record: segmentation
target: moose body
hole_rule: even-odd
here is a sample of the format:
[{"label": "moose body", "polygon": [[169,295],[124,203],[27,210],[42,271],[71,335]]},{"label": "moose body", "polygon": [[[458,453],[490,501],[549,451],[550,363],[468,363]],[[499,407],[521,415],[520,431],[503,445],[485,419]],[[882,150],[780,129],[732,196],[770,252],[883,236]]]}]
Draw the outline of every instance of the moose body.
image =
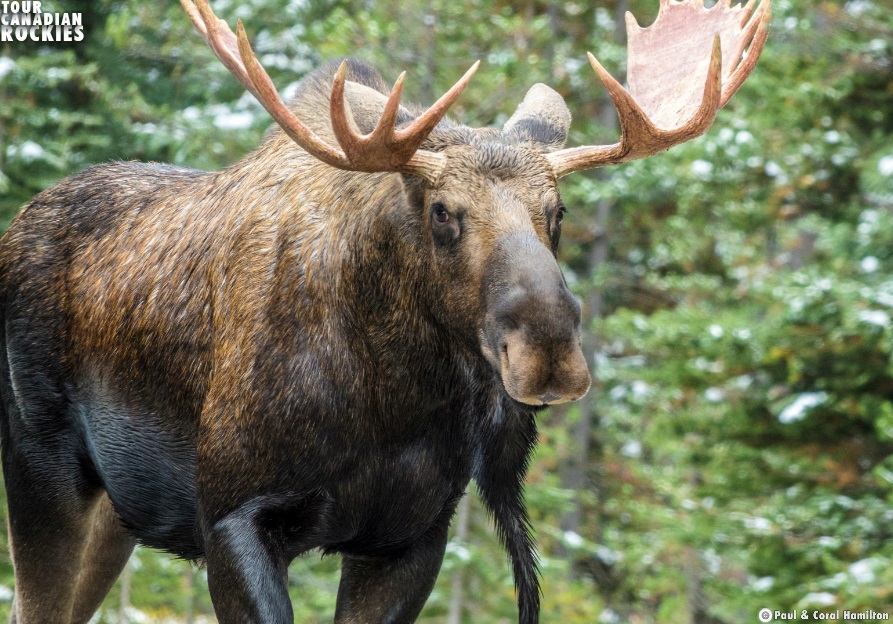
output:
[{"label": "moose body", "polygon": [[[60,610],[44,621],[85,621],[118,573],[135,540],[186,558],[207,560],[214,605],[222,621],[292,621],[285,586],[279,582],[289,559],[314,547],[343,554],[345,572],[339,598],[339,622],[411,621],[422,606],[439,569],[452,512],[473,475],[510,543],[525,596],[525,621],[533,621],[538,595],[520,485],[536,434],[532,407],[508,398],[478,346],[479,311],[480,266],[448,243],[436,249],[429,210],[409,176],[338,171],[312,158],[276,131],[258,151],[225,172],[207,173],[160,165],[117,163],[93,167],[37,196],[22,212],[0,244],[3,341],[4,456],[16,568],[27,566],[23,553],[41,552],[39,588],[18,587],[17,609],[66,605],[69,591],[75,596],[75,614]],[[495,144],[481,152],[457,145],[476,166],[491,168],[491,177],[455,180],[449,198],[454,206],[492,194],[513,195],[514,178],[499,181],[500,172],[518,168],[519,150]],[[565,315],[569,353],[577,349],[579,309],[554,266],[549,314]],[[91,602],[80,607],[84,589],[65,581],[85,565],[104,577]],[[550,215],[542,215],[534,243],[555,264],[540,238],[557,243],[557,194]],[[309,106],[334,71],[330,66],[308,80],[296,106]],[[589,383],[585,365],[576,377],[551,384],[583,394]],[[100,542],[88,538],[97,521],[113,523]],[[351,80],[375,79],[368,69],[354,63]],[[106,495],[116,513],[98,517]],[[445,129],[439,140],[470,138]],[[543,193],[555,183],[540,172]],[[505,214],[475,215],[498,223]],[[45,494],[39,502],[29,498],[38,486]],[[119,553],[112,566],[96,559]],[[66,536],[62,545],[48,538],[48,533]]]},{"label": "moose body", "polygon": [[[557,92],[535,85],[502,130],[468,128],[442,119],[449,102],[426,111],[398,107],[400,82],[389,97],[380,76],[362,63],[328,64],[307,78],[287,109],[273,97],[243,35],[222,29],[205,2],[184,6],[216,53],[280,123],[256,151],[223,172],[209,173],[163,165],[116,163],[92,167],[33,198],[0,241],[0,429],[16,587],[13,623],[84,623],[98,606],[138,542],[207,564],[210,593],[220,622],[292,622],[285,572],[291,559],[315,547],[344,557],[335,618],[338,623],[414,622],[432,588],[441,564],[451,517],[470,480],[474,479],[511,557],[522,624],[538,622],[539,584],[521,487],[536,436],[535,413],[546,405],[578,399],[590,388],[590,374],[580,347],[580,306],[568,290],[555,259],[564,209],[556,186],[559,175],[667,148],[668,133],[652,132],[650,149],[636,144],[635,115],[620,115],[627,129],[618,147],[562,149],[571,117]],[[705,92],[715,107],[674,143],[706,130],[720,101],[720,60],[715,46]],[[769,9],[760,9],[751,20],[765,26]],[[454,100],[464,83],[444,97]]]}]

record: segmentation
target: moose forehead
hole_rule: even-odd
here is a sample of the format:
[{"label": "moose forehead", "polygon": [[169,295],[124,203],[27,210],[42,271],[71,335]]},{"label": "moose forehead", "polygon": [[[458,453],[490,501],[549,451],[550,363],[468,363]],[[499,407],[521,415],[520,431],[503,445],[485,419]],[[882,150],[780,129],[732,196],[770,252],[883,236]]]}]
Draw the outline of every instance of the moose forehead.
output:
[{"label": "moose forehead", "polygon": [[494,141],[482,141],[471,144],[458,145],[446,148],[442,153],[447,157],[445,165],[437,186],[445,189],[458,186],[466,188],[471,192],[486,192],[495,186],[512,191],[516,194],[523,195],[531,194],[531,198],[546,195],[545,199],[557,199],[557,183],[549,163],[537,149]]},{"label": "moose forehead", "polygon": [[503,143],[496,140],[445,148],[443,154],[447,157],[444,170],[430,195],[431,202],[441,202],[450,210],[464,215],[473,221],[484,239],[476,239],[479,245],[485,240],[494,241],[500,237],[512,232],[533,230],[547,247],[552,247],[547,220],[560,203],[555,176],[542,154],[534,148]]}]

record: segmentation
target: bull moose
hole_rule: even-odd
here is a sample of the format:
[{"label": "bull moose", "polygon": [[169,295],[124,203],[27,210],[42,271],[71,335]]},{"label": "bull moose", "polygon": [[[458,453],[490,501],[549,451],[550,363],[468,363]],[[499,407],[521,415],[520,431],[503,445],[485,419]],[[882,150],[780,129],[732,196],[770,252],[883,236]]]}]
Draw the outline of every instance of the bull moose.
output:
[{"label": "bull moose", "polygon": [[521,488],[536,436],[535,413],[545,406],[580,399],[592,380],[580,344],[581,309],[555,261],[564,211],[556,181],[571,172],[643,158],[704,133],[755,65],[767,35],[771,0],[704,8],[702,0],[662,0],[656,24],[643,29],[628,17],[628,92],[588,55],[618,110],[623,135],[617,145],[564,148],[571,116],[558,92],[535,84],[503,128],[469,128],[444,117],[471,78],[477,64],[428,110],[400,104],[403,75],[390,92],[376,71],[358,61],[326,64],[303,80],[295,97],[286,106],[252,51],[240,21],[235,35],[204,0],[181,0],[185,10],[216,55],[279,124],[256,151],[220,173],[165,165],[120,162],[93,166],[37,195],[21,212],[0,242],[0,427],[15,583],[13,623],[87,623],[138,542],[206,565],[213,607],[222,624],[292,622],[286,572],[291,559],[314,548],[343,556],[335,619],[340,624],[413,622],[439,574],[452,513],[473,478],[512,561],[521,624],[539,622],[540,582]]}]

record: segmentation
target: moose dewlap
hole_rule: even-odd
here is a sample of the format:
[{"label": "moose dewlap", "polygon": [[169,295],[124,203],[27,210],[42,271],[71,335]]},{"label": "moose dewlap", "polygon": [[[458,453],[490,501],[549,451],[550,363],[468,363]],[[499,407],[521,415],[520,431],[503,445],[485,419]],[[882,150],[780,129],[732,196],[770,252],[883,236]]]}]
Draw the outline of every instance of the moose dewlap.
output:
[{"label": "moose dewlap", "polygon": [[590,387],[590,371],[580,347],[581,311],[555,261],[564,210],[556,180],[574,171],[642,158],[699,135],[753,69],[766,38],[770,0],[735,7],[663,0],[657,23],[644,30],[629,19],[629,92],[589,56],[619,110],[623,136],[617,145],[564,148],[571,116],[558,93],[541,84],[533,87],[503,129],[469,128],[443,118],[472,76],[473,68],[429,110],[400,104],[402,75],[390,92],[376,72],[359,61],[325,65],[304,80],[294,100],[284,105],[239,26],[235,35],[203,0],[183,6],[220,61],[258,98],[280,126],[258,149],[225,171],[210,173],[157,164],[115,163],[92,167],[40,194],[25,206],[0,243],[0,373],[2,457],[8,495],[10,541],[16,577],[13,623],[87,623],[138,542],[206,563],[211,596],[221,624],[292,622],[286,571],[291,559],[316,547],[344,557],[335,618],[338,623],[411,622],[418,616],[439,572],[453,510],[473,478],[511,558],[522,624],[538,623],[539,583],[521,487],[536,435],[535,412],[547,405],[580,399]]}]

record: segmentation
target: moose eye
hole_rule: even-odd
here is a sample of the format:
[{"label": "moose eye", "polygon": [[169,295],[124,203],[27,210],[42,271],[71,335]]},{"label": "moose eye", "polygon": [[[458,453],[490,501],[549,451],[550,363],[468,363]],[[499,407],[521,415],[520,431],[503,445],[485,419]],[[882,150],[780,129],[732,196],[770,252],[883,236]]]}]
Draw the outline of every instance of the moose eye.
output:
[{"label": "moose eye", "polygon": [[453,244],[459,239],[461,230],[461,218],[455,214],[451,214],[442,202],[433,202],[430,209],[432,221],[431,225],[433,237],[435,242],[438,246],[447,247]]},{"label": "moose eye", "polygon": [[444,224],[449,221],[450,216],[444,205],[439,202],[433,203],[431,209],[434,219],[437,223]]},{"label": "moose eye", "polygon": [[568,211],[566,207],[562,204],[559,204],[555,219],[557,226],[561,224],[564,218],[564,216]]}]

